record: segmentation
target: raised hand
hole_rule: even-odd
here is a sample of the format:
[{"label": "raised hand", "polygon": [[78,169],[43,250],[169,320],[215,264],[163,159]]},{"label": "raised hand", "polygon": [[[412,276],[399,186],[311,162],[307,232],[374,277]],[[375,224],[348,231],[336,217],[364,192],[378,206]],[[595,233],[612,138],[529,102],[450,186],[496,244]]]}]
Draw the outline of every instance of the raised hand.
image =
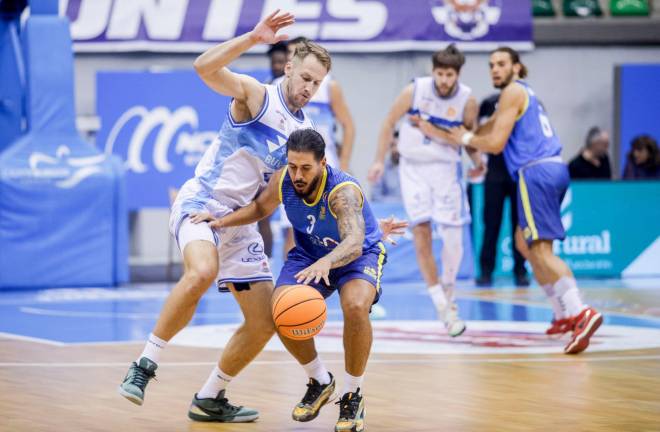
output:
[{"label": "raised hand", "polygon": [[407,228],[409,224],[406,220],[398,220],[393,217],[395,216],[391,216],[387,219],[380,219],[379,223],[382,233],[382,239],[396,246],[396,241],[392,238],[392,234],[398,236],[405,234],[405,228]]},{"label": "raised hand", "polygon": [[251,39],[256,43],[274,44],[281,41],[288,39],[289,36],[285,34],[277,35],[277,32],[284,27],[291,25],[295,22],[295,17],[290,13],[284,13],[280,14],[280,9],[278,9],[274,12],[266,17],[255,26],[250,35]]}]

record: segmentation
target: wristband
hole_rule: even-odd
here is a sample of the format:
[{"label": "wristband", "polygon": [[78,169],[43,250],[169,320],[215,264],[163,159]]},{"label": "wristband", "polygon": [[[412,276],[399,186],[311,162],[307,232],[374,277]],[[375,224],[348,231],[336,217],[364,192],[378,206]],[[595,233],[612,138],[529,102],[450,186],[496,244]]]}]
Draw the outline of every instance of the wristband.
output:
[{"label": "wristband", "polygon": [[461,142],[464,146],[468,146],[474,136],[474,133],[468,131],[461,136]]}]

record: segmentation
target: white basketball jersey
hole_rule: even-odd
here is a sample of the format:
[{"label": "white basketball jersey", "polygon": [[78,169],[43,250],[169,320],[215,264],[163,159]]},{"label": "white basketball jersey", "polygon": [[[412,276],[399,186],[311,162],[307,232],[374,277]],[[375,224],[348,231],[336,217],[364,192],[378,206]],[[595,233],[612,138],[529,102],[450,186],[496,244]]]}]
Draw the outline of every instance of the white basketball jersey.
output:
[{"label": "white basketball jersey", "polygon": [[186,213],[188,207],[191,211],[203,205],[213,210],[212,199],[227,207],[234,209],[248,205],[266,185],[272,173],[286,164],[286,142],[293,131],[304,128],[312,128],[312,123],[309,117],[301,110],[295,115],[289,111],[280,85],[265,85],[266,93],[262,109],[254,119],[246,122],[236,122],[231,115],[231,109],[228,110],[227,117],[217,137],[207,150],[195,169],[195,177],[186,183],[179,194],[178,200],[182,200],[182,213]]},{"label": "white basketball jersey", "polygon": [[[407,115],[418,115],[433,124],[447,128],[462,125],[465,106],[471,94],[471,89],[459,82],[454,94],[444,99],[438,94],[433,77],[417,77],[413,82],[414,88],[412,106]],[[461,161],[460,148],[452,145],[442,140],[434,138],[428,138],[406,118],[400,126],[399,145],[399,151],[402,157],[410,161],[426,162],[435,161]]]},{"label": "white basketball jersey", "polygon": [[[326,155],[327,163],[334,167],[339,168],[339,162],[334,132],[336,127],[335,117],[331,107],[330,94],[330,84],[333,78],[328,74],[321,83],[317,91],[305,107],[305,112],[312,120],[315,128],[322,136],[326,145]],[[274,84],[283,81],[284,77],[280,77],[273,81]]]}]

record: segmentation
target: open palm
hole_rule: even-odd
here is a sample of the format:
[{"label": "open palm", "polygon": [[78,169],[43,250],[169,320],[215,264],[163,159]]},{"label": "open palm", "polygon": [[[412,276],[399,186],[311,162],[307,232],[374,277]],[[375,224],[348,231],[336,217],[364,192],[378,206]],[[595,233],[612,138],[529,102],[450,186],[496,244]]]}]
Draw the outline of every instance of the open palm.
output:
[{"label": "open palm", "polygon": [[265,18],[256,25],[252,31],[252,37],[259,43],[273,44],[288,39],[288,34],[277,35],[277,32],[281,29],[294,23],[296,18],[290,13],[279,14],[281,10],[277,9],[277,10]]}]

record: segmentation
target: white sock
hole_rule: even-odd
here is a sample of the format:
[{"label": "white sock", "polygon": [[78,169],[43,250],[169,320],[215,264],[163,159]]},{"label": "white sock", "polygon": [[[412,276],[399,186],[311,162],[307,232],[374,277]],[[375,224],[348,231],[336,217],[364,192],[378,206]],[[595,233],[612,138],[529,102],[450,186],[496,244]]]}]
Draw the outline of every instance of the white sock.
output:
[{"label": "white sock", "polygon": [[435,285],[430,287],[429,286],[428,291],[435,306],[438,311],[444,311],[447,306],[447,299],[444,291],[440,283]]},{"label": "white sock", "polygon": [[203,386],[197,394],[197,398],[199,399],[216,398],[219,392],[225,389],[234,377],[225,373],[216,365]]},{"label": "white sock", "polygon": [[361,393],[362,389],[362,384],[364,375],[357,377],[353,376],[347,372],[345,372],[344,377],[344,382],[342,391],[340,397],[349,392],[356,393],[359,388]]},{"label": "white sock", "polygon": [[576,281],[573,277],[568,277],[564,276],[559,279],[553,286],[557,298],[563,310],[566,317],[577,316],[585,307],[580,297],[580,295]]},{"label": "white sock", "polygon": [[331,381],[329,373],[322,362],[318,355],[314,360],[304,365],[302,365],[309,378],[313,378],[321,384],[329,384]]},{"label": "white sock", "polygon": [[546,284],[541,286],[551,304],[553,311],[555,321],[558,320],[569,317],[564,313],[564,310],[560,302],[558,297],[556,296],[555,291],[552,284]]},{"label": "white sock", "polygon": [[441,231],[443,244],[441,255],[442,265],[442,284],[444,288],[447,300],[452,303],[455,301],[454,294],[454,290],[463,255],[463,226],[442,225]]},{"label": "white sock", "polygon": [[163,350],[167,345],[167,341],[159,338],[152,333],[150,333],[141,356],[139,357],[136,363],[139,364],[139,358],[144,357],[146,357],[156,363],[158,363],[161,354]]}]

